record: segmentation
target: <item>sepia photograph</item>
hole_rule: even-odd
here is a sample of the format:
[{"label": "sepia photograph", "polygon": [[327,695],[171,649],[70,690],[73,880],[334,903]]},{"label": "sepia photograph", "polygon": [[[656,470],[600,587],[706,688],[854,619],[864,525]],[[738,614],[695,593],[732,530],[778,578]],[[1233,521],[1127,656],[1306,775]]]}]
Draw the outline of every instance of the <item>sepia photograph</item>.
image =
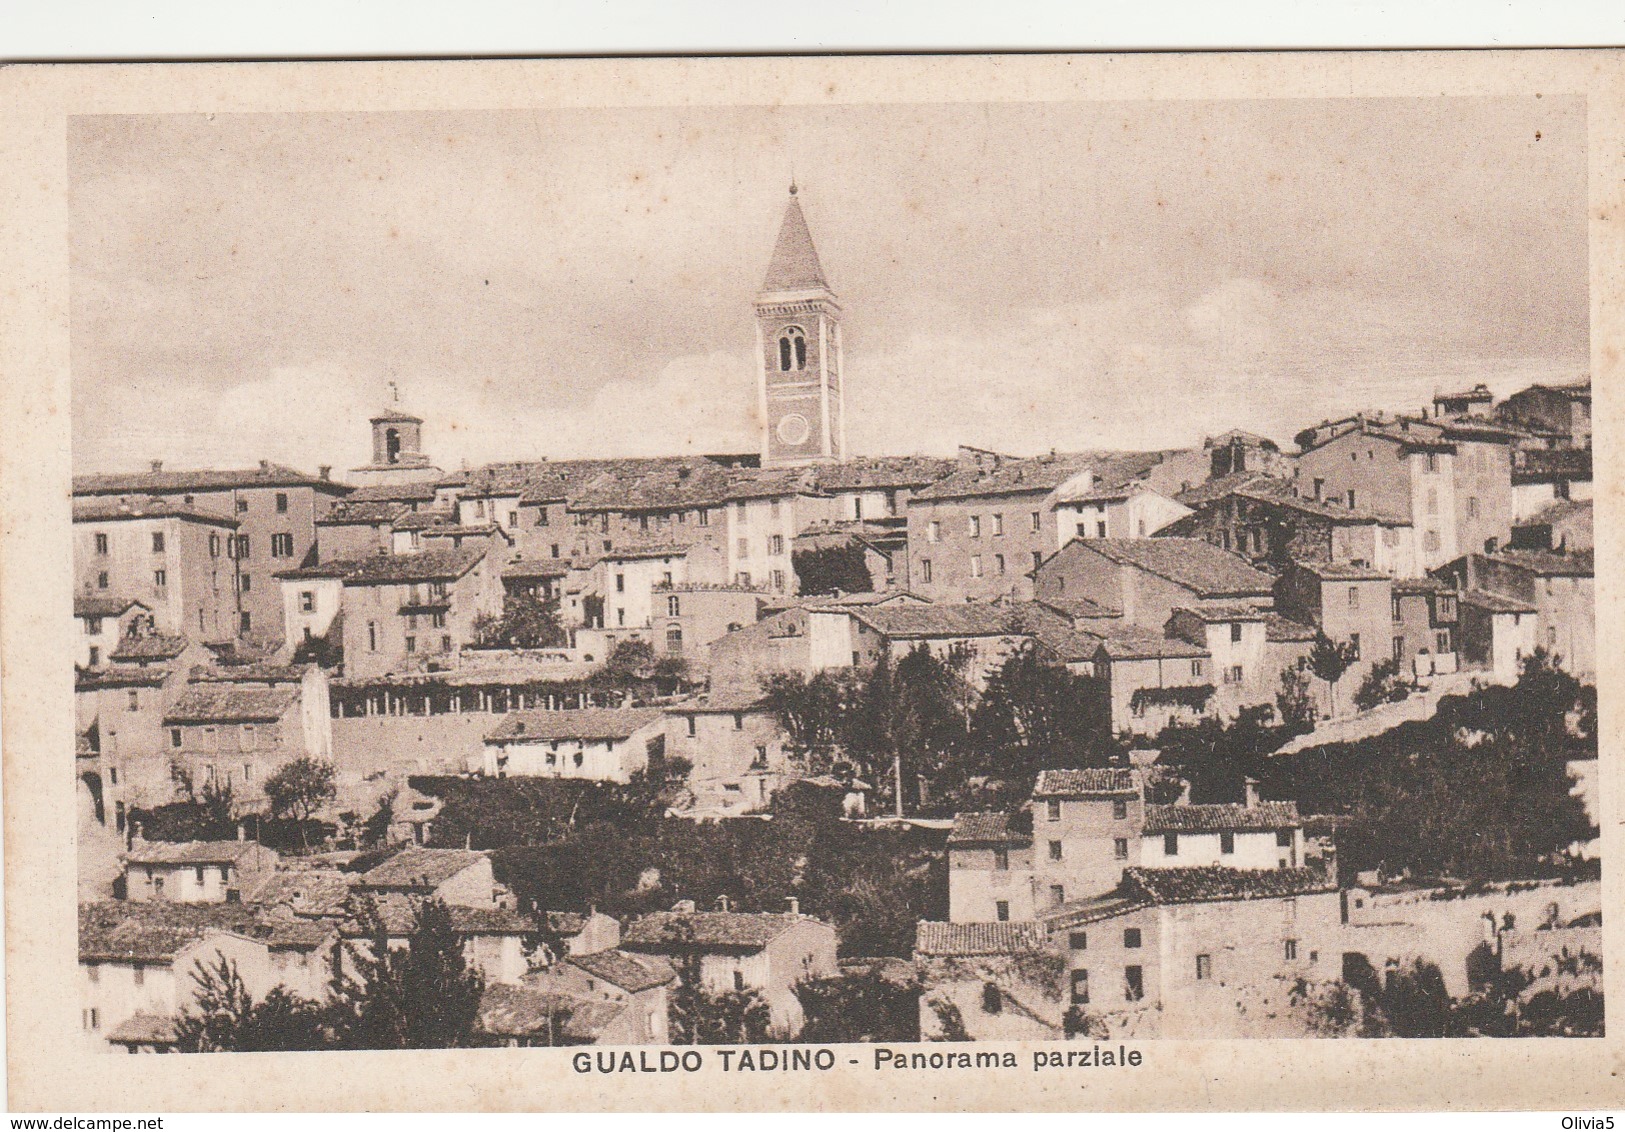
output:
[{"label": "sepia photograph", "polygon": [[131,98],[67,115],[60,143],[66,373],[61,493],[41,501],[71,537],[71,562],[37,615],[62,666],[39,677],[72,712],[75,929],[35,940],[70,981],[38,988],[78,1023],[62,1048],[92,1067],[107,1055],[320,1053],[299,1075],[358,1051],[461,1050],[459,1066],[561,1046],[561,1075],[756,1073],[797,1076],[1019,1070],[1137,1074],[1177,1058],[1164,1039],[1267,1048],[1516,1048],[1487,1038],[1605,1039],[1604,831],[1593,505],[1594,146],[1583,89],[1392,96],[840,97],[536,100],[530,105],[145,111]]}]

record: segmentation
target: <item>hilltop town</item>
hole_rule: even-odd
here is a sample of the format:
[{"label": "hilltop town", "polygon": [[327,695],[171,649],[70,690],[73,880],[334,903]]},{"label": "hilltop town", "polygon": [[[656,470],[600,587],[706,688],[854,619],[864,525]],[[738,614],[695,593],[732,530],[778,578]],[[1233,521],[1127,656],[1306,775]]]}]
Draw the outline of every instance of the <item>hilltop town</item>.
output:
[{"label": "hilltop town", "polygon": [[1590,382],[1584,375],[1498,397],[1483,384],[1305,426],[1290,442],[1234,429],[1188,449],[1011,454],[966,446],[952,456],[850,454],[840,306],[793,189],[757,299],[760,450],[705,456],[521,460],[446,471],[425,444],[435,426],[393,400],[370,419],[370,462],[341,474],[279,465],[87,475],[73,481],[76,776],[79,786],[79,988],[85,1048],[104,1051],[1025,1039],[1577,1035],[1601,1033],[1601,907],[1594,793],[1597,742]]}]

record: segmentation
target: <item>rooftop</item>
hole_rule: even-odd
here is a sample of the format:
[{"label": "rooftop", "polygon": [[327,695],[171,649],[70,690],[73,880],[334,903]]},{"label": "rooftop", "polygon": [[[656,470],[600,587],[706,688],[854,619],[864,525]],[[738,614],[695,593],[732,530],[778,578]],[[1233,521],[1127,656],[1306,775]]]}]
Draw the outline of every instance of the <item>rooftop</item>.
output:
[{"label": "rooftop", "polygon": [[243,860],[265,852],[258,843],[244,840],[169,842],[136,839],[122,856],[127,863],[142,865],[182,865],[235,864]]},{"label": "rooftop", "polygon": [[641,917],[628,926],[622,940],[624,947],[660,952],[678,950],[755,951],[765,947],[782,933],[801,923],[822,923],[807,917],[779,913],[716,912],[657,912]]},{"label": "rooftop", "polygon": [[164,724],[277,722],[299,701],[300,689],[289,687],[265,687],[218,683],[190,685],[165,713]]},{"label": "rooftop", "polygon": [[270,939],[277,927],[262,918],[256,908],[241,904],[190,904],[161,901],[148,902],[106,901],[78,905],[78,950],[80,962],[108,961],[170,963],[179,951],[212,930],[227,930],[257,938]]},{"label": "rooftop", "polygon": [[816,483],[821,490],[829,492],[858,490],[862,488],[889,489],[926,486],[952,474],[957,467],[955,459],[944,457],[907,456],[903,457],[854,457],[843,462],[819,466],[816,471]]},{"label": "rooftop", "polygon": [[192,491],[223,491],[246,488],[307,486],[337,493],[348,493],[351,489],[346,485],[304,473],[284,465],[263,461],[258,467],[249,469],[151,470],[143,472],[73,476],[73,495],[164,494]]},{"label": "rooftop", "polygon": [[1538,612],[1537,607],[1525,601],[1482,590],[1470,590],[1460,594],[1460,601],[1464,604],[1494,614],[1530,614]]},{"label": "rooftop", "polygon": [[521,711],[507,713],[499,724],[486,735],[486,742],[626,739],[641,729],[662,720],[664,712],[658,708],[586,708],[588,709]]},{"label": "rooftop", "polygon": [[[592,1044],[627,1009],[629,1004],[596,1000],[539,989],[532,981],[518,984],[495,983],[485,988],[479,1003],[476,1025],[480,1032],[493,1036],[522,1038],[546,1034],[549,1041],[561,1044]],[[561,1037],[570,1041],[559,1042]]]},{"label": "rooftop", "polygon": [[1032,797],[1082,798],[1139,795],[1139,788],[1135,772],[1128,768],[1071,768],[1043,770],[1039,773]]},{"label": "rooftop", "polygon": [[346,585],[409,584],[416,582],[453,581],[468,573],[485,557],[487,550],[485,544],[446,549],[421,551],[403,554],[380,554],[353,560],[342,565]]},{"label": "rooftop", "polygon": [[1273,593],[1273,579],[1238,556],[1196,538],[1151,538],[1147,539],[1080,539],[1072,542],[1113,562],[1134,567],[1164,578],[1188,589],[1202,597],[1265,596]]},{"label": "rooftop", "polygon": [[1280,869],[1243,870],[1214,866],[1158,868],[1131,867],[1124,870],[1124,887],[1128,894],[1143,894],[1146,899],[1158,904],[1198,903],[1235,900],[1272,899],[1338,891],[1336,882],[1315,869],[1303,867]]},{"label": "rooftop", "polygon": [[1176,637],[1159,636],[1149,632],[1121,631],[1107,636],[1101,641],[1098,651],[1104,652],[1110,660],[1196,659],[1208,658],[1210,654],[1206,648]]},{"label": "rooftop", "polygon": [[1312,626],[1297,622],[1272,612],[1265,617],[1266,640],[1275,643],[1306,641],[1313,641],[1317,635],[1316,629]]},{"label": "rooftop", "polygon": [[1493,555],[1486,556],[1490,562],[1517,568],[1542,577],[1594,577],[1594,550],[1588,549],[1569,554],[1532,550],[1503,550]]},{"label": "rooftop", "polygon": [[672,983],[677,977],[676,970],[667,962],[658,956],[633,953],[617,949],[610,949],[589,954],[572,956],[566,961],[589,974],[631,993],[635,993]]},{"label": "rooftop", "polygon": [[337,503],[327,514],[316,520],[316,525],[368,525],[389,523],[409,512],[407,503],[396,501],[357,501],[353,497]]},{"label": "rooftop", "polygon": [[188,643],[186,637],[152,634],[144,636],[126,636],[119,641],[110,654],[114,661],[149,661],[174,659],[186,650]]},{"label": "rooftop", "polygon": [[88,500],[75,499],[72,510],[73,522],[106,522],[130,520],[179,518],[235,529],[239,525],[236,519],[221,513],[160,497],[136,497],[112,499],[94,498]]},{"label": "rooftop", "polygon": [[1059,454],[1030,458],[1004,457],[987,464],[960,467],[953,474],[919,491],[914,498],[925,501],[1051,492],[1086,471],[1094,474],[1088,490],[1116,488],[1146,476],[1162,460],[1159,452],[1086,452]]},{"label": "rooftop", "polygon": [[978,922],[952,923],[921,920],[916,926],[915,957],[946,958],[1038,953],[1048,949],[1047,937],[1042,925],[1034,921]]},{"label": "rooftop", "polygon": [[1024,810],[1014,814],[1000,812],[964,813],[955,815],[953,828],[948,839],[948,845],[971,846],[1028,845],[1032,844],[1032,826],[1030,813]]},{"label": "rooftop", "polygon": [[770,262],[762,287],[764,293],[830,290],[827,282],[793,184]]},{"label": "rooftop", "polygon": [[1295,802],[1262,802],[1252,807],[1236,804],[1166,805],[1146,805],[1143,831],[1148,835],[1172,832],[1264,832],[1297,827],[1301,824]]},{"label": "rooftop", "polygon": [[90,691],[100,689],[162,685],[170,676],[170,670],[166,667],[157,665],[137,666],[122,666],[115,665],[100,668],[75,670],[75,691]]},{"label": "rooftop", "polygon": [[921,605],[903,604],[864,607],[850,610],[853,617],[884,636],[891,638],[964,637],[1018,635],[1026,632],[1014,610],[1009,606],[986,603],[965,602]]},{"label": "rooftop", "polygon": [[488,859],[484,853],[459,849],[438,849],[410,846],[363,874],[358,882],[361,887],[368,888],[425,890],[435,888],[465,870]]},{"label": "rooftop", "polygon": [[151,609],[145,603],[133,598],[118,598],[81,594],[75,594],[74,599],[74,616],[79,618],[100,617],[117,617],[132,607]]}]

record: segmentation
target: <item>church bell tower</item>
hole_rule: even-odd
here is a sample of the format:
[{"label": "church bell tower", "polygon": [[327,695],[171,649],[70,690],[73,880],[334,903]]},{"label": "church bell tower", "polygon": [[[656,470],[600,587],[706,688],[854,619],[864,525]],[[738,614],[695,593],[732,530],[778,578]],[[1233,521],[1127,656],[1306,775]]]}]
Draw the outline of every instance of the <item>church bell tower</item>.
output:
[{"label": "church bell tower", "polygon": [[797,196],[794,182],[764,283],[755,303],[760,364],[759,409],[762,425],[762,466],[779,467],[845,460],[845,413],[841,334],[841,308],[826,280]]}]

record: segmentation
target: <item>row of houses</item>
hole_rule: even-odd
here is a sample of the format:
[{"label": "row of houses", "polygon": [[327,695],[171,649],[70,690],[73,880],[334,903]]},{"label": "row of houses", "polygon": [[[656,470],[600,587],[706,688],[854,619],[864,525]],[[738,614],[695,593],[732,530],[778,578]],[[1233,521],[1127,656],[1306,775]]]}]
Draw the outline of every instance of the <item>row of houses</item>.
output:
[{"label": "row of houses", "polygon": [[837,975],[835,932],[827,923],[790,908],[779,914],[696,910],[690,902],[623,923],[600,912],[518,911],[512,893],[494,880],[488,855],[466,850],[408,847],[367,869],[345,868],[342,860],[286,862],[251,841],[160,843],[136,840],[123,858],[128,899],[83,903],[79,907],[79,959],[82,1029],[88,1051],[164,1052],[176,1047],[178,1017],[195,1006],[198,972],[230,963],[255,1001],[276,987],[314,1002],[326,1001],[338,976],[363,977],[357,959],[370,953],[380,932],[389,948],[408,947],[422,902],[441,901],[463,946],[465,962],[484,982],[475,1035],[491,1045],[665,1044],[669,1040],[671,995],[685,976],[709,994],[753,990],[767,1004],[775,1032],[791,1038],[802,1024],[797,982]]}]

